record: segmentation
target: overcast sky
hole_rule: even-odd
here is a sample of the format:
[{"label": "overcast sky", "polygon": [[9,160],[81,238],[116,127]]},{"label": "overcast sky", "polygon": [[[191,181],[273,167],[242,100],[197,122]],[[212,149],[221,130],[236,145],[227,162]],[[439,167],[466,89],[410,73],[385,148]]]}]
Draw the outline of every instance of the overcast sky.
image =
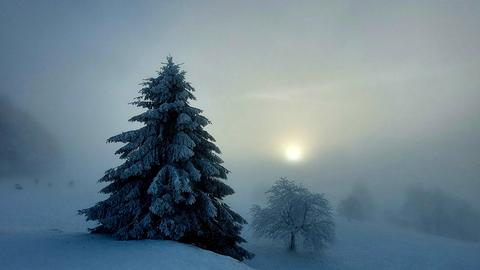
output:
[{"label": "overcast sky", "polygon": [[[214,124],[208,128],[216,138],[227,166],[232,172],[228,181],[238,192],[231,200],[254,201],[278,176],[288,176],[332,197],[344,195],[353,182],[367,182],[373,189],[387,197],[398,197],[409,184],[418,183],[441,187],[464,197],[474,198],[480,191],[480,53],[480,1],[399,1],[395,3],[368,1],[295,2],[291,1],[190,1],[151,1],[2,1],[0,5],[0,94],[8,96],[13,103],[31,114],[60,141],[65,162],[57,173],[94,185],[104,170],[120,162],[113,154],[118,145],[104,144],[107,137],[138,126],[126,121],[139,111],[127,103],[137,96],[141,80],[154,75],[169,54],[188,72],[187,78],[197,90],[197,105]],[[299,144],[303,152],[303,160],[293,163],[285,160],[283,152],[289,143]]]}]

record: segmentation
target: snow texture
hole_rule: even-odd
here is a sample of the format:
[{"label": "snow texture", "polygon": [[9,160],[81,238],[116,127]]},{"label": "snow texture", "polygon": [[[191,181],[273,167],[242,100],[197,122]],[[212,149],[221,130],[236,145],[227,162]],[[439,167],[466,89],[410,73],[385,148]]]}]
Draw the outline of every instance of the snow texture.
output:
[{"label": "snow texture", "polygon": [[99,200],[102,196],[78,182],[74,188],[68,187],[66,181],[62,184],[57,182],[49,189],[43,178],[38,185],[31,180],[27,182],[20,182],[24,189],[16,190],[12,181],[0,181],[0,253],[0,269],[12,270],[31,269],[45,270],[52,269],[115,269],[119,270],[134,269],[160,269],[164,270],[205,269],[248,269],[245,264],[259,270],[321,269],[328,270],[363,270],[367,269],[410,270],[480,270],[480,244],[466,242],[414,232],[376,223],[352,221],[348,222],[342,218],[336,218],[336,242],[320,256],[303,250],[300,245],[297,253],[288,252],[283,242],[264,240],[257,240],[251,237],[252,230],[246,226],[245,236],[250,242],[243,245],[257,255],[253,259],[242,263],[228,257],[172,241],[116,241],[108,237],[85,233],[87,225],[80,216],[75,213],[76,209],[88,206],[92,200]]},{"label": "snow texture", "polygon": [[246,270],[250,268],[237,260],[195,247],[171,241],[157,241],[153,240],[137,241],[116,241],[100,235],[88,235],[80,233],[47,232],[39,234],[0,234],[0,269],[21,270],[30,270],[34,269],[43,270],[54,269],[71,270],[75,269],[82,270],[87,269],[104,270],[117,269],[115,270],[138,269],[147,270],[151,269],[174,270]]},{"label": "snow texture", "polygon": [[248,265],[256,269],[271,270],[308,269],[341,270],[361,270],[370,269],[381,270],[385,269],[394,270],[480,270],[480,243],[466,242],[406,230],[393,227],[387,224],[354,221],[350,222],[343,218],[337,218],[336,223],[336,239],[334,244],[320,255],[306,251],[300,251],[296,253],[288,252],[283,243],[250,239],[251,237],[245,236],[250,242],[245,246],[257,255],[251,260],[247,261]]},{"label": "snow texture", "polygon": [[192,269],[205,270],[246,270],[251,268],[240,262],[230,257],[221,255],[193,246],[172,241],[158,240],[130,241],[117,241],[109,237],[86,233],[87,226],[82,217],[76,213],[76,209],[87,206],[93,199],[99,199],[99,195],[94,193],[91,189],[78,184],[73,188],[65,184],[56,183],[51,187],[47,187],[46,181],[35,184],[31,182],[22,182],[23,190],[15,190],[13,182],[0,183],[0,255],[0,269],[11,270],[48,270],[52,269],[73,270],[82,270],[86,269],[105,270],[109,269],[124,270],[138,269],[147,270],[188,270]]}]

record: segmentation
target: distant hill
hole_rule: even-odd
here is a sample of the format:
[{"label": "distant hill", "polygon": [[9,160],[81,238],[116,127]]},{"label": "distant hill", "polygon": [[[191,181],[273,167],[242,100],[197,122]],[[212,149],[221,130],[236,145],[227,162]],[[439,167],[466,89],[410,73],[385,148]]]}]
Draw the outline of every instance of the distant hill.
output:
[{"label": "distant hill", "polygon": [[0,96],[0,176],[23,175],[37,175],[51,169],[53,162],[58,158],[59,148],[58,143],[48,131],[33,117],[27,113],[15,107],[8,99]]}]

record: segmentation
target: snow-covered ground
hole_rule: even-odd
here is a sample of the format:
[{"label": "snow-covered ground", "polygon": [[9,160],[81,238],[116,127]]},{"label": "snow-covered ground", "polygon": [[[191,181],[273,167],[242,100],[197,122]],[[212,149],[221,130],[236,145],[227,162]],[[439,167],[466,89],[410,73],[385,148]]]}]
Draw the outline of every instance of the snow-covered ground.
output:
[{"label": "snow-covered ground", "polygon": [[257,256],[251,261],[246,263],[252,267],[258,269],[273,269],[277,270],[290,269],[322,269],[361,270],[365,269],[412,270],[480,270],[480,244],[470,243],[439,237],[399,229],[383,224],[352,222],[348,222],[342,219],[337,219],[337,239],[334,245],[321,256],[305,253],[293,254],[287,251],[285,247],[270,241],[252,241],[246,245],[247,249],[254,252]]},{"label": "snow-covered ground", "polygon": [[245,247],[257,254],[253,260],[241,263],[233,259],[194,247],[169,241],[117,241],[104,236],[87,234],[86,229],[90,224],[85,223],[84,218],[76,214],[76,210],[90,206],[101,198],[93,189],[80,186],[70,187],[65,183],[56,183],[50,188],[44,181],[36,185],[31,181],[22,184],[24,190],[16,190],[13,182],[3,181],[0,185],[0,269],[14,270],[19,269],[135,269],[248,269],[252,268],[281,270],[286,269],[331,269],[351,270],[379,269],[460,270],[480,270],[480,244],[470,243],[412,232],[382,224],[370,223],[347,222],[341,219],[337,220],[337,242],[321,256],[302,252],[296,254],[288,253],[280,243],[255,240],[250,237],[251,233],[247,227],[245,234],[250,241]]},{"label": "snow-covered ground", "polygon": [[192,246],[169,241],[117,241],[105,236],[88,234],[86,230],[88,226],[83,217],[76,214],[76,210],[89,206],[99,199],[93,191],[79,187],[73,188],[66,185],[56,184],[49,188],[46,183],[35,184],[31,183],[22,184],[24,190],[16,190],[13,183],[0,183],[0,269],[11,270],[23,269],[27,270],[42,269],[79,269],[100,270],[113,269],[120,270],[127,269],[132,270],[136,269],[147,270],[191,269],[246,270],[251,268],[229,257],[221,255]]},{"label": "snow-covered ground", "polygon": [[27,270],[38,269],[77,269],[81,270],[88,269],[143,269],[191,269],[246,270],[250,267],[229,257],[223,256],[194,247],[170,241],[115,241],[104,236],[90,235],[83,233],[74,233],[55,231],[48,232],[3,234],[0,235],[0,269],[23,269]]}]

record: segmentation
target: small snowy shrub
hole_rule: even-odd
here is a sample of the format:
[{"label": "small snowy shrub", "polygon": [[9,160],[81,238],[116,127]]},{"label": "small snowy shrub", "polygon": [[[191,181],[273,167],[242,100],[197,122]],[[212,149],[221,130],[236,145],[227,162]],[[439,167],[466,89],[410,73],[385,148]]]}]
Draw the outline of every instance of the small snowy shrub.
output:
[{"label": "small snowy shrub", "polygon": [[349,220],[355,220],[362,221],[371,219],[373,216],[373,211],[374,205],[373,200],[368,189],[366,185],[360,184],[356,184],[349,195],[339,203],[337,210],[338,214],[345,217]]}]

